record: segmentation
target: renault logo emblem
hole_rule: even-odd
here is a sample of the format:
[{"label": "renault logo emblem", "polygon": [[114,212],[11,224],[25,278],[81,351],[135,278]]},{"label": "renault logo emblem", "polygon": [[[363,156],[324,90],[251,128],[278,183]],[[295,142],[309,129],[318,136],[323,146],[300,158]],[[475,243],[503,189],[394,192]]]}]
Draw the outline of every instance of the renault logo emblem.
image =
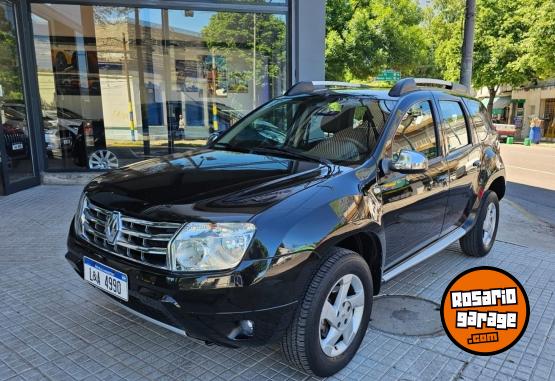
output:
[{"label": "renault logo emblem", "polygon": [[116,243],[119,237],[121,230],[122,226],[121,217],[121,212],[112,212],[108,217],[106,221],[105,230],[105,234],[107,242],[112,245]]}]

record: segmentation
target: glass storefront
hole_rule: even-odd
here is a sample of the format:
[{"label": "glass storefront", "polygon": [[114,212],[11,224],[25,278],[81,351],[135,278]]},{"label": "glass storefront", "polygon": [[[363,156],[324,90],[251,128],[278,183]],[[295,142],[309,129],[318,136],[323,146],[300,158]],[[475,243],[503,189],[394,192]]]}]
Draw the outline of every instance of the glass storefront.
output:
[{"label": "glass storefront", "polygon": [[19,42],[17,37],[15,13],[13,4],[8,1],[0,1],[0,195],[12,189],[19,187],[21,183],[38,178],[34,164],[33,150],[28,112],[25,101],[23,84]]},{"label": "glass storefront", "polygon": [[[234,122],[257,106],[283,93],[287,86],[287,15],[283,13],[253,13],[224,10],[219,11],[33,3],[31,7],[34,45],[48,170],[78,170],[114,168],[147,158],[185,150],[204,144],[211,132],[228,129]],[[285,4],[286,0],[272,2]]]}]

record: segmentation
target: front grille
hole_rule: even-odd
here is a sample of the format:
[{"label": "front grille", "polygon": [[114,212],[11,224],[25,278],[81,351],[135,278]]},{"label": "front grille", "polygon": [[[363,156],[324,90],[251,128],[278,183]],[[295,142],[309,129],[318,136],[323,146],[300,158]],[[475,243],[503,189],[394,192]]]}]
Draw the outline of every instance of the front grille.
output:
[{"label": "front grille", "polygon": [[157,222],[148,221],[129,217],[124,215],[121,216],[121,229],[118,237],[114,244],[110,244],[106,238],[105,232],[107,219],[112,212],[97,206],[86,200],[83,208],[84,218],[83,228],[84,238],[95,245],[108,251],[115,255],[127,258],[137,262],[160,268],[168,269],[168,263],[167,259],[169,242],[174,235],[181,226],[179,223]]},{"label": "front grille", "polygon": [[25,145],[26,144],[28,139],[27,138],[25,134],[21,132],[17,132],[13,133],[7,133],[5,134],[6,144],[10,144],[21,143]]}]

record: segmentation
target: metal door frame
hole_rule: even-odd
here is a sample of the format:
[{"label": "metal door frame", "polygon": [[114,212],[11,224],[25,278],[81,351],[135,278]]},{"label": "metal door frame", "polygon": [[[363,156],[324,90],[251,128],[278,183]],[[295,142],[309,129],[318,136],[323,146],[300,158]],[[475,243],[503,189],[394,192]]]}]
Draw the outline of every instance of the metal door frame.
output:
[{"label": "metal door frame", "polygon": [[27,42],[29,37],[29,29],[25,28],[25,24],[29,25],[25,15],[28,15],[27,10],[27,2],[23,1],[4,0],[0,0],[12,7],[14,13],[16,40],[20,66],[20,72],[22,83],[23,98],[26,106],[27,126],[29,134],[29,147],[33,172],[33,176],[13,183],[9,181],[9,169],[7,163],[7,154],[5,151],[5,141],[3,133],[0,134],[0,153],[2,160],[0,181],[2,181],[3,189],[4,194],[9,194],[41,184],[40,183],[39,152],[43,153],[42,149],[37,150],[38,142],[42,140],[35,127],[43,122],[38,105],[38,99],[32,99],[31,94],[38,94],[37,92],[33,92],[29,82],[32,75],[29,75],[33,67],[34,57],[30,56]]}]

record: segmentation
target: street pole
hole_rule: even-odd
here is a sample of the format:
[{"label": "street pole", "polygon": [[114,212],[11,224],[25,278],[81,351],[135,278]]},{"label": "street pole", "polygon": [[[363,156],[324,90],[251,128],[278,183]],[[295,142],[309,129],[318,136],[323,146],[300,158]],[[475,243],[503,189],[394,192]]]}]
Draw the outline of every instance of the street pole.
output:
[{"label": "street pole", "polygon": [[465,20],[464,27],[464,34],[462,48],[460,79],[461,84],[466,85],[470,90],[472,79],[473,54],[474,46],[474,34],[475,20],[476,0],[466,0]]},{"label": "street pole", "polygon": [[126,79],[127,94],[129,118],[129,126],[131,134],[131,139],[133,142],[136,141],[136,133],[135,129],[133,108],[131,87],[129,75],[129,69],[127,49],[127,43],[125,33],[122,33],[123,41],[124,65],[124,75]]},{"label": "street pole", "polygon": [[253,56],[252,60],[253,80],[253,107],[254,109],[257,105],[257,98],[256,83],[257,75],[256,70],[257,62],[256,64],[257,44],[257,24],[256,13],[254,13],[253,16]]},{"label": "street pole", "polygon": [[150,156],[151,149],[150,145],[150,141],[148,113],[148,103],[145,84],[144,65],[143,45],[145,38],[142,32],[142,29],[140,23],[140,17],[139,8],[135,8],[135,43],[137,58],[137,62],[139,86],[139,93],[141,105],[141,115],[143,139],[143,150],[145,157]]}]

